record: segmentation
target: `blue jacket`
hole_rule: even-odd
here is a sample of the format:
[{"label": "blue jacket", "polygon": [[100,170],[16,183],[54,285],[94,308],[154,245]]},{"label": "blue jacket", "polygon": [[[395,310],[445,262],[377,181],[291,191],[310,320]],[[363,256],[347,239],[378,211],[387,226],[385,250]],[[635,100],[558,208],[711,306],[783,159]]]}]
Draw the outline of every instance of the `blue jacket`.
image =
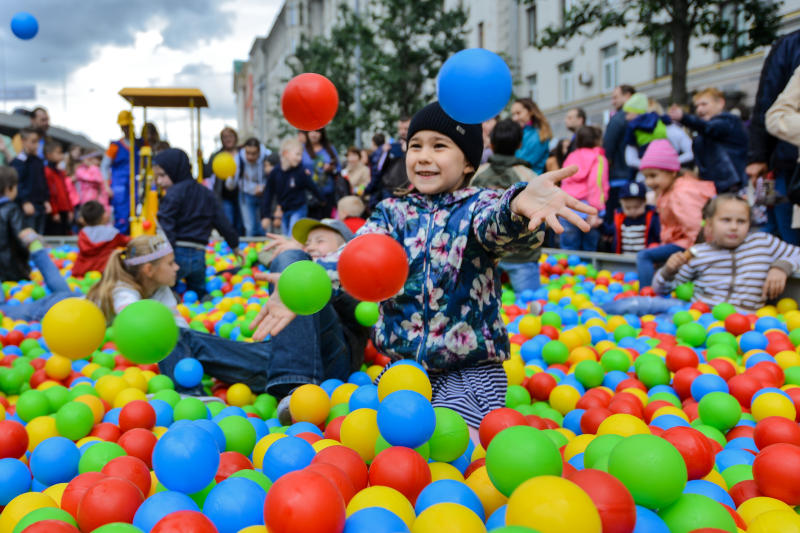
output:
[{"label": "blue jacket", "polygon": [[538,174],[544,173],[549,151],[549,138],[544,141],[540,140],[539,129],[529,125],[523,129],[523,137],[521,146],[515,153],[516,157],[523,159],[529,162],[534,172]]},{"label": "blue jacket", "polygon": [[[402,292],[380,304],[380,317],[373,330],[373,340],[378,350],[394,359],[414,359],[430,370],[448,370],[502,361],[508,358],[510,348],[508,335],[500,315],[501,287],[497,261],[504,255],[522,252],[541,245],[544,231],[531,232],[527,229],[528,219],[511,213],[510,202],[527,184],[519,183],[505,191],[470,187],[450,193],[430,196],[413,193],[403,197],[387,199],[381,202],[357,235],[372,233],[386,234],[403,245],[408,257],[409,273]],[[318,260],[329,272],[335,290],[341,290],[335,264],[341,251]]]},{"label": "blue jacket", "polygon": [[42,205],[50,199],[49,188],[45,176],[44,163],[42,159],[35,155],[29,155],[22,151],[10,164],[18,173],[18,194],[16,201],[19,206],[29,201],[36,205]]},{"label": "blue jacket", "polygon": [[699,134],[694,139],[692,148],[695,162],[698,167],[700,178],[706,180],[715,182],[717,193],[736,191],[747,186],[747,176],[745,172],[747,144],[747,134],[740,118],[728,112],[724,112],[706,121],[694,115],[685,114],[680,122]]},{"label": "blue jacket", "polygon": [[616,187],[623,185],[630,179],[631,172],[625,160],[625,139],[627,124],[624,112],[620,110],[612,116],[607,126],[603,139],[603,146],[610,166],[609,173],[609,182],[611,186]]},{"label": "blue jacket", "polygon": [[800,64],[800,30],[781,37],[773,46],[763,65],[749,130],[749,146],[747,156],[748,162],[765,162],[782,173],[789,173],[793,170],[798,158],[798,148],[792,144],[779,140],[768,133],[765,124],[765,114],[783,90],[796,69]]},{"label": "blue jacket", "polygon": [[273,212],[273,200],[280,206],[283,212],[288,212],[296,210],[307,204],[306,192],[310,192],[315,197],[322,202],[323,198],[318,188],[312,180],[309,172],[301,165],[284,171],[280,165],[274,168],[268,176],[265,191],[262,197],[262,216],[269,219]]}]

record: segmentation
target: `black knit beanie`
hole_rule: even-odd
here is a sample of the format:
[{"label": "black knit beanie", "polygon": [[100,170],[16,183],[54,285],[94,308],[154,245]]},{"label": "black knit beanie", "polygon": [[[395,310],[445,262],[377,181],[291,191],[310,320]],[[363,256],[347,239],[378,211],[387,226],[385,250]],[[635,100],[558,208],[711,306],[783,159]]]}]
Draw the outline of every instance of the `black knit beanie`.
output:
[{"label": "black knit beanie", "polygon": [[479,167],[483,152],[483,136],[481,124],[464,124],[456,121],[445,112],[437,101],[430,104],[421,109],[412,117],[407,136],[409,141],[415,133],[425,130],[434,131],[444,134],[458,146],[464,154],[467,161],[476,171]]}]

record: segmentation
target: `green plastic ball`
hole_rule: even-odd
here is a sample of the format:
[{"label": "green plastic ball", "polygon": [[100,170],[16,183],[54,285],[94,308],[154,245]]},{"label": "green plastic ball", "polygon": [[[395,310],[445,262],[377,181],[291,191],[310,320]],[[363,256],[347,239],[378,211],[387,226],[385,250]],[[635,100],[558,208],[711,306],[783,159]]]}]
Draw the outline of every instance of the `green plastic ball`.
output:
[{"label": "green plastic ball", "polygon": [[70,399],[70,392],[65,386],[57,385],[48,388],[43,391],[47,399],[50,406],[50,413],[55,412],[68,402]]},{"label": "green plastic ball", "polygon": [[712,310],[712,316],[719,321],[723,321],[730,315],[736,313],[736,308],[731,304],[726,302],[722,302],[714,306]]},{"label": "green plastic ball", "polygon": [[149,299],[144,299],[133,303],[121,311],[114,320],[113,325],[114,342],[119,350],[128,360],[137,364],[149,364],[156,363],[164,359],[174,348],[178,339],[178,329],[172,311],[165,305],[155,300]]},{"label": "green plastic ball", "polygon": [[74,401],[65,404],[58,410],[55,416],[57,430],[59,434],[71,440],[76,441],[86,436],[90,433],[94,423],[94,416],[90,407],[84,403]]},{"label": "green plastic ball", "polygon": [[800,328],[796,328],[790,332],[789,337],[790,340],[796,348],[800,343]]},{"label": "green plastic ball", "polygon": [[725,507],[716,501],[704,495],[691,493],[683,494],[672,504],[657,513],[669,529],[670,533],[687,533],[702,528],[713,528],[733,533],[737,532],[736,524],[732,516]]},{"label": "green plastic ball", "polygon": [[680,325],[677,329],[676,338],[693,347],[699,347],[705,342],[707,330],[700,324],[695,322],[691,322]]},{"label": "green plastic ball", "polygon": [[614,329],[614,335],[616,342],[620,342],[624,338],[631,338],[636,337],[637,333],[636,329],[632,326],[628,324],[623,324]]},{"label": "green plastic ball", "polygon": [[641,365],[636,371],[637,378],[649,389],[658,385],[667,385],[670,381],[670,373],[663,361],[659,360],[658,362],[654,361],[651,361]]},{"label": "green plastic ball", "polygon": [[579,362],[575,367],[574,375],[579,382],[586,388],[592,388],[601,385],[605,376],[605,372],[602,365],[598,362],[593,360],[585,360]]},{"label": "green plastic ball", "polygon": [[331,407],[329,414],[326,420],[326,424],[335,418],[349,414],[349,406],[347,402],[344,402]]},{"label": "green plastic ball", "polygon": [[277,399],[270,394],[264,393],[259,395],[254,403],[254,406],[258,414],[265,420],[271,418],[277,406]]},{"label": "green plastic ball", "polygon": [[212,418],[221,412],[225,407],[225,406],[222,402],[218,402],[214,401],[215,402],[209,402],[206,406],[208,410],[209,414]]},{"label": "green plastic ball", "polygon": [[86,395],[91,395],[99,397],[99,394],[94,387],[86,383],[81,383],[69,389],[70,395],[70,400],[73,400],[81,396]]},{"label": "green plastic ball", "polygon": [[702,423],[718,429],[722,432],[726,432],[738,423],[742,414],[742,409],[740,404],[735,397],[727,393],[719,391],[715,391],[707,394],[702,397],[699,403],[698,408],[699,417]]},{"label": "green plastic ball", "polygon": [[733,362],[737,362],[737,354],[736,349],[725,343],[719,343],[709,347],[706,353],[706,359],[710,361],[717,358],[724,358]]},{"label": "green plastic ball", "polygon": [[223,432],[226,439],[226,451],[235,451],[247,456],[251,454],[256,443],[256,432],[254,426],[246,419],[240,416],[229,416],[219,420],[218,425]]},{"label": "green plastic ball", "polygon": [[531,400],[530,394],[526,388],[519,385],[509,385],[507,388],[505,401],[506,407],[513,408],[522,405],[529,405]]},{"label": "green plastic ball", "polygon": [[693,322],[694,318],[690,312],[686,311],[677,311],[673,316],[673,323],[677,326],[684,325],[682,324]]},{"label": "green plastic ball", "polygon": [[567,361],[569,356],[569,349],[563,341],[555,340],[551,340],[545,344],[542,350],[542,357],[544,361],[550,365],[563,363]]},{"label": "green plastic ball", "polygon": [[362,301],[355,307],[355,318],[362,326],[369,327],[373,326],[379,320],[379,308],[377,303]]},{"label": "green plastic ball", "polygon": [[298,315],[309,315],[319,312],[330,300],[332,292],[331,282],[326,271],[321,265],[309,260],[303,260],[291,264],[282,271],[278,284],[278,293],[283,304]]},{"label": "green plastic ball", "polygon": [[732,487],[742,481],[754,479],[752,465],[746,464],[736,464],[727,468],[720,473],[727,486]]},{"label": "green plastic ball", "polygon": [[17,368],[8,368],[0,367],[0,390],[8,395],[19,394],[22,384],[26,381],[24,372]]},{"label": "green plastic ball", "polygon": [[167,376],[162,374],[158,374],[150,378],[147,383],[148,387],[148,393],[155,394],[163,390],[174,390],[175,385],[171,379]]},{"label": "green plastic ball", "polygon": [[560,315],[552,311],[545,311],[541,316],[541,325],[548,325],[557,328],[561,328],[562,322]]},{"label": "green plastic ball", "polygon": [[113,369],[116,365],[115,357],[113,353],[101,352],[97,351],[92,357],[92,362],[109,369]]},{"label": "green plastic ball", "polygon": [[174,407],[173,416],[174,420],[195,420],[208,418],[209,413],[207,407],[200,399],[193,397],[187,397],[180,399]]},{"label": "green plastic ball", "polygon": [[16,413],[23,421],[27,422],[37,417],[46,415],[51,412],[51,406],[46,395],[43,391],[35,390],[29,390],[21,394],[18,399],[16,405]]},{"label": "green plastic ball", "polygon": [[104,466],[114,458],[126,455],[125,450],[119,445],[113,442],[98,442],[87,448],[81,457],[78,467],[80,474],[91,471],[101,471]]},{"label": "green plastic ball", "polygon": [[244,469],[236,472],[228,476],[232,478],[239,477],[252,480],[253,481],[263,488],[265,492],[269,490],[272,484],[268,477],[261,472],[255,470],[249,469]]},{"label": "green plastic ball", "polygon": [[[784,369],[784,375],[786,384],[800,385],[800,366],[795,366]],[[799,329],[794,331],[800,331]]]},{"label": "green plastic ball", "polygon": [[597,468],[596,465],[600,459],[609,455],[615,446],[623,440],[622,436],[614,434],[606,434],[597,436],[592,440],[584,451],[584,464],[586,468]]},{"label": "green plastic ball", "polygon": [[137,527],[127,523],[121,522],[116,522],[103,525],[93,530],[92,533],[141,533],[141,529],[137,528]]},{"label": "green plastic ball", "polygon": [[154,394],[153,399],[158,399],[164,401],[170,405],[174,409],[181,400],[181,396],[173,389],[162,389]]},{"label": "green plastic ball", "polygon": [[691,301],[693,296],[694,288],[693,283],[688,282],[678,285],[675,289],[675,296],[679,299],[685,301]]},{"label": "green plastic ball", "polygon": [[615,349],[608,349],[601,357],[600,362],[605,371],[609,372],[613,370],[617,370],[625,372],[629,369],[631,363],[629,355],[621,350]]},{"label": "green plastic ball", "polygon": [[462,416],[452,409],[441,407],[435,407],[436,425],[433,433],[428,441],[431,457],[434,461],[449,462],[456,460],[466,451],[469,444],[469,429]]},{"label": "green plastic ball", "polygon": [[682,456],[674,446],[664,439],[651,435],[638,434],[628,437],[614,447],[609,456],[608,465],[608,472],[619,480],[627,487],[637,504],[652,509],[658,509],[669,505],[678,500],[688,480],[687,468]]},{"label": "green plastic ball", "polygon": [[562,458],[558,449],[551,439],[543,432],[530,426],[513,426],[500,431],[491,441],[486,452],[486,468],[493,485],[504,495],[509,496],[518,486],[532,477],[542,475],[549,475],[560,476],[563,468]]},{"label": "green plastic ball", "polygon": [[68,523],[77,528],[77,523],[70,513],[62,509],[54,507],[44,507],[29,512],[15,525],[12,533],[21,533],[32,524],[46,520],[55,520]]},{"label": "green plastic ball", "polygon": [[702,423],[702,422],[699,418],[691,423],[691,426],[699,431],[705,435],[706,437],[715,441],[723,448],[727,445],[727,440],[724,434],[717,429],[711,426]]}]

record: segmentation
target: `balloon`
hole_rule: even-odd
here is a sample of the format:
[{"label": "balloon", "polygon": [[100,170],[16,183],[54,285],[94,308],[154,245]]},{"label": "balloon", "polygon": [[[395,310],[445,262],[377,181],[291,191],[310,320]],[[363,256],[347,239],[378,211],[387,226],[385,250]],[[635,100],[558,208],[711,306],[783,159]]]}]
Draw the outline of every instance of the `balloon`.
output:
[{"label": "balloon", "polygon": [[84,358],[90,355],[98,348],[105,338],[106,326],[106,320],[101,310],[91,301],[81,298],[72,297],[60,301],[48,310],[41,322],[43,338],[52,352],[75,360]]},{"label": "balloon", "polygon": [[215,156],[212,162],[212,170],[215,176],[219,179],[227,179],[234,176],[236,172],[236,163],[234,157],[227,152],[222,151]]},{"label": "balloon", "polygon": [[364,234],[348,242],[340,256],[337,266],[342,288],[357,299],[365,301],[378,302],[391,298],[403,288],[408,274],[408,258],[401,244],[384,234]]},{"label": "balloon", "polygon": [[178,338],[178,329],[171,310],[163,304],[155,300],[149,299],[142,299],[124,308],[115,318],[112,327],[114,341],[118,349],[130,361],[139,364],[149,364],[156,363],[167,357],[176,345]]},{"label": "balloon", "polygon": [[509,67],[499,55],[482,48],[474,48],[460,51],[449,58],[440,69],[437,81],[437,97],[444,111],[457,121],[467,124],[475,124],[483,122],[498,115],[510,100],[512,89],[512,77]]},{"label": "balloon", "polygon": [[330,278],[324,268],[315,262],[308,260],[301,260],[291,264],[282,271],[278,284],[278,291],[281,301],[291,310],[299,315],[311,315],[317,313],[327,304],[331,297],[332,289]]},{"label": "balloon", "polygon": [[339,102],[338,94],[334,85],[324,76],[314,73],[302,73],[288,82],[281,97],[281,108],[285,118],[293,126],[304,131],[311,131],[320,129],[326,126],[334,117],[338,108]]},{"label": "balloon", "polygon": [[11,21],[11,28],[14,35],[23,40],[29,40],[36,36],[39,28],[37,19],[31,14],[27,12],[18,12],[13,17]]}]

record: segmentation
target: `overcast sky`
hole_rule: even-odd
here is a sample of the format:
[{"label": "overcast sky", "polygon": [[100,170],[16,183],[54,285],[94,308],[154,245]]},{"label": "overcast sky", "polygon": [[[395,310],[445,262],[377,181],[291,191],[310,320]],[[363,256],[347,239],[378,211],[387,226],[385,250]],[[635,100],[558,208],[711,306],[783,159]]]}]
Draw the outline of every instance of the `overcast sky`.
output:
[{"label": "overcast sky", "polygon": [[[202,132],[206,157],[214,147],[218,133],[224,125],[236,126],[234,95],[232,91],[232,68],[234,59],[246,59],[254,38],[266,35],[283,0],[85,0],[78,2],[67,0],[1,0],[0,10],[0,85],[14,86],[36,84],[37,101],[0,101],[7,113],[20,106],[30,108],[38,104],[49,109],[52,124],[83,133],[102,146],[121,135],[116,120],[117,113],[129,105],[117,93],[123,87],[175,86],[199,87],[206,95],[211,108],[203,111]],[[173,145],[190,151],[188,111],[151,109],[148,116]],[[29,11],[39,21],[39,33],[30,41],[19,40],[10,30],[10,20],[17,11]],[[137,132],[143,122],[140,108],[135,114]]]}]

